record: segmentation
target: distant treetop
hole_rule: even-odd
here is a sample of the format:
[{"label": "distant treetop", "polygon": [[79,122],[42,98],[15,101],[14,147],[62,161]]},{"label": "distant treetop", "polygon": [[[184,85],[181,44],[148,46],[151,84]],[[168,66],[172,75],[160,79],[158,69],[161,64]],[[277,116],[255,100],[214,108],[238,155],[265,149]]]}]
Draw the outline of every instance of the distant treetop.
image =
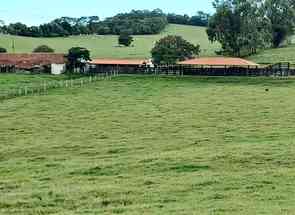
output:
[{"label": "distant treetop", "polygon": [[36,37],[64,37],[74,35],[100,34],[101,35],[120,35],[122,31],[129,30],[131,35],[140,35],[157,34],[164,30],[169,23],[174,24],[178,24],[202,26],[207,26],[209,17],[209,15],[203,12],[199,12],[194,16],[171,14],[165,14],[161,9],[156,9],[154,10],[133,10],[128,13],[121,13],[101,21],[98,16],[87,16],[78,18],[66,17],[62,17],[54,20],[49,23],[43,24],[39,26],[27,26],[19,22],[0,26],[0,32],[14,35]]}]

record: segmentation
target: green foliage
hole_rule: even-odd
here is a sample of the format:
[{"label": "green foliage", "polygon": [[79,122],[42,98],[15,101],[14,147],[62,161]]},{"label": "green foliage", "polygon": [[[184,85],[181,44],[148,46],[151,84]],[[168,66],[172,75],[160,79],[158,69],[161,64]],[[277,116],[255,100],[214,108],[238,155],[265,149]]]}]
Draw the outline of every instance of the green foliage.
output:
[{"label": "green foliage", "polygon": [[209,27],[207,31],[210,41],[217,41],[221,43],[222,47],[221,53],[238,56],[256,54],[257,50],[265,49],[271,46],[278,47],[284,42],[286,38],[292,35],[295,27],[295,6],[293,0],[224,0],[226,1],[215,0],[214,5],[216,9],[216,13],[210,18]]},{"label": "green foliage", "polygon": [[0,47],[0,53],[6,53],[7,52],[6,48],[2,47]]},{"label": "green foliage", "polygon": [[39,46],[33,50],[33,52],[38,53],[54,53],[54,49],[53,49],[50,47],[46,45],[41,45]]},{"label": "green foliage", "polygon": [[216,0],[214,5],[216,9],[216,13],[210,18],[207,33],[210,41],[214,42],[217,41],[221,43],[222,47],[221,53],[237,56],[242,56],[254,54],[256,53],[258,49],[263,49],[269,46],[271,37],[270,32],[270,22],[264,15],[264,11],[259,1],[247,0],[239,0],[235,1],[231,0],[222,1]]},{"label": "green foliage", "polygon": [[287,37],[291,36],[294,32],[295,22],[295,5],[293,0],[266,0],[265,3],[266,16],[267,16],[271,23],[272,37],[272,43],[273,47],[277,48],[278,47],[285,41]]},{"label": "green foliage", "polygon": [[196,15],[189,17],[191,16],[185,15],[180,15],[172,13],[167,14],[167,17],[168,23],[175,24],[189,25],[198,26],[208,26],[208,25],[210,14],[204,13],[206,12],[198,11]]},{"label": "green foliage", "polygon": [[90,52],[88,49],[80,47],[72,47],[68,52],[67,58],[68,60],[68,68],[72,71],[77,68],[81,69],[80,70],[81,72],[85,66],[87,62],[91,60],[90,56]]},{"label": "green foliage", "polygon": [[0,22],[0,32],[7,33],[13,35],[37,37],[58,37],[60,36],[65,37],[71,35],[84,35],[88,34],[113,35],[119,35],[123,30],[129,29],[131,35],[147,35],[159,33],[164,30],[168,23],[173,24],[179,24],[199,26],[207,26],[210,15],[201,11],[197,12],[197,14],[191,17],[187,15],[167,14],[163,13],[159,8],[151,11],[147,10],[133,10],[128,13],[121,13],[101,21],[98,16],[80,17],[81,18],[64,17],[58,18],[48,23],[37,26],[27,26],[21,23],[13,23],[6,26]]},{"label": "green foliage", "polygon": [[159,33],[164,30],[168,23],[166,16],[161,9],[157,9],[152,11],[144,10],[133,10],[129,13],[123,13],[107,19],[100,23],[99,22],[99,26],[102,27],[108,28],[111,34],[119,35],[128,29],[130,35],[138,35],[155,34]]},{"label": "green foliage", "polygon": [[2,26],[1,29],[2,32],[14,35],[24,36],[39,37],[57,37],[61,36],[64,37],[72,35],[91,34],[100,34],[105,35],[109,34],[118,35],[125,29],[131,29],[131,34],[136,35],[155,34],[159,33],[164,30],[168,23],[166,15],[159,9],[150,11],[146,10],[133,10],[129,13],[116,14],[116,16],[108,18],[102,21],[99,20],[99,17],[95,16],[75,18],[67,17],[63,17],[56,19],[49,23],[43,24],[39,26],[33,26],[29,27],[21,23],[13,23],[6,26]]},{"label": "green foliage", "polygon": [[128,31],[123,31],[125,32],[121,32],[120,36],[118,37],[118,41],[119,45],[123,45],[127,47],[129,47],[132,43],[134,41],[133,38]]},{"label": "green foliage", "polygon": [[188,59],[190,59],[194,57],[200,53],[200,45],[195,45],[190,43],[179,36],[168,36],[159,40],[154,47],[151,52],[154,63],[159,64],[174,64],[178,61],[182,61]]}]

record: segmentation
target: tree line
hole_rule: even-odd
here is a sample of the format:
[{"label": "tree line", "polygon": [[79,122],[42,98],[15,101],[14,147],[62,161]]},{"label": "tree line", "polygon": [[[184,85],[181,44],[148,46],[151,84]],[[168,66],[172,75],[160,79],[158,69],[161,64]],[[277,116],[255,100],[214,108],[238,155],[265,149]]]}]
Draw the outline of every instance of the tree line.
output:
[{"label": "tree line", "polygon": [[54,20],[48,23],[37,26],[28,26],[20,22],[7,25],[1,25],[0,30],[3,33],[20,36],[39,37],[64,37],[74,35],[85,35],[89,34],[110,35],[119,35],[121,34],[138,35],[159,34],[169,23],[174,24],[180,24],[200,26],[207,26],[209,17],[209,14],[202,12],[198,12],[196,16],[181,15],[173,14],[165,14],[161,9],[156,9],[151,11],[147,10],[133,10],[128,13],[121,13],[101,21],[98,16],[93,16],[76,18],[68,17],[62,17]]},{"label": "tree line", "polygon": [[272,47],[276,48],[282,45],[289,37],[293,35],[295,26],[295,4],[294,0],[215,0],[213,4],[216,10],[215,14],[210,18],[207,32],[210,41],[214,42],[217,41],[222,45],[222,49],[216,53],[220,54],[235,56],[245,56],[254,54],[263,49]]},{"label": "tree line", "polygon": [[196,15],[192,16],[186,15],[180,15],[172,13],[168,13],[167,16],[168,23],[173,24],[180,24],[185,25],[200,26],[207,27],[209,22],[210,14],[206,13],[202,11],[198,11]]}]

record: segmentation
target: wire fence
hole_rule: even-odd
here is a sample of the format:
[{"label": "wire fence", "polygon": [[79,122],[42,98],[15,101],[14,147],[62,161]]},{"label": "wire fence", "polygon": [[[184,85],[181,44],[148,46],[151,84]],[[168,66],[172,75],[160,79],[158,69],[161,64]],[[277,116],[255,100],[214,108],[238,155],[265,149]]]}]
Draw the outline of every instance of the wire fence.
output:
[{"label": "wire fence", "polygon": [[49,81],[25,86],[21,86],[9,89],[0,89],[0,101],[1,101],[14,98],[23,96],[38,95],[43,95],[47,94],[50,90],[54,89],[71,88],[82,87],[89,84],[99,81],[104,80],[110,80],[114,77],[118,76],[120,74],[113,72],[108,72],[104,73],[94,74],[92,75],[76,79],[72,79],[56,81]]}]

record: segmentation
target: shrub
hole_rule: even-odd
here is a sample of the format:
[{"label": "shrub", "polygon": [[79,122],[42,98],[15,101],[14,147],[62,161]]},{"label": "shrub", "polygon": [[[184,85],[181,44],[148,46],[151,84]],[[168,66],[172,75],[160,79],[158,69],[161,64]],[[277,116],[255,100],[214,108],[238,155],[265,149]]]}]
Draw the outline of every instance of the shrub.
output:
[{"label": "shrub", "polygon": [[54,49],[53,49],[50,47],[46,45],[42,45],[40,46],[39,46],[32,51],[35,53],[54,53]]},{"label": "shrub", "polygon": [[1,47],[0,48],[0,53],[7,53],[7,50],[5,48]]},{"label": "shrub", "polygon": [[134,41],[132,36],[131,36],[129,32],[122,32],[119,37],[118,40],[119,45],[123,45],[127,47],[131,45],[133,41]]}]

